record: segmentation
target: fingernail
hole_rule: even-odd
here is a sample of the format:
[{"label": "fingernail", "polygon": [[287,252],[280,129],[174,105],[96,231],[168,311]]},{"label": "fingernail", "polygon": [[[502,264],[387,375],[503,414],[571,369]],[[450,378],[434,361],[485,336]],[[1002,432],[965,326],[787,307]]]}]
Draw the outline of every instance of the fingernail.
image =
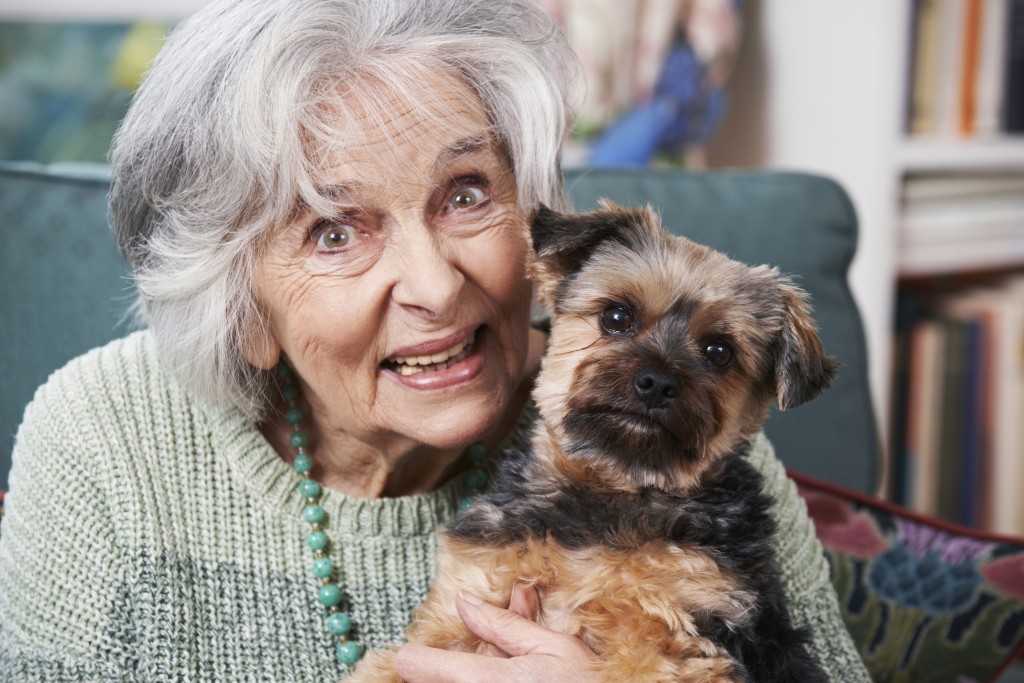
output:
[{"label": "fingernail", "polygon": [[477,606],[483,605],[483,600],[474,594],[466,592],[459,591],[458,596],[459,598],[468,603]]}]

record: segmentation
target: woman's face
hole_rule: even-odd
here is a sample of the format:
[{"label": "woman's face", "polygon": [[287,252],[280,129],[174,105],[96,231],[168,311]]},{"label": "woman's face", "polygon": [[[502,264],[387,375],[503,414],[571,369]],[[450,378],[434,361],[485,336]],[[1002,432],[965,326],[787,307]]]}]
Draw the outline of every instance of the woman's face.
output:
[{"label": "woman's face", "polygon": [[337,208],[330,216],[304,211],[270,239],[257,276],[257,295],[270,321],[266,349],[253,355],[259,365],[271,365],[282,351],[300,377],[319,432],[352,438],[381,451],[421,444],[452,449],[479,439],[495,426],[523,378],[532,292],[525,276],[526,239],[511,170],[491,134],[489,122],[475,93],[454,77],[438,76],[434,83],[421,83],[415,108],[393,97],[385,125],[374,123],[380,116],[363,116],[356,144],[348,143],[343,158],[334,159],[320,179]]}]

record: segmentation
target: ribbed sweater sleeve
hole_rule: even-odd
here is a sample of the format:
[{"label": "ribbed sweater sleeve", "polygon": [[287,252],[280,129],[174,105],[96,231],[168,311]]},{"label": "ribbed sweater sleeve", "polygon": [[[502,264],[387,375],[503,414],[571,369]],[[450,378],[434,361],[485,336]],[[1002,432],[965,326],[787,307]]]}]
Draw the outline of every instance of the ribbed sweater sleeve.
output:
[{"label": "ribbed sweater sleeve", "polygon": [[788,599],[792,618],[798,626],[806,627],[812,634],[811,652],[834,681],[845,683],[870,683],[870,677],[842,619],[836,594],[830,580],[828,563],[802,499],[798,494],[795,484],[787,476],[771,445],[762,433],[755,439],[749,455],[750,461],[765,477],[765,492],[774,499],[772,513],[777,522],[776,552],[780,566],[782,583]]},{"label": "ribbed sweater sleeve", "polygon": [[95,397],[84,394],[78,370],[74,365],[40,389],[27,411],[16,438],[0,546],[0,672],[4,681],[133,681],[131,665],[134,647],[127,630],[111,618],[119,612],[117,601],[124,597],[109,588],[124,582],[125,558],[114,529],[114,516],[109,506],[106,458],[118,456],[105,450],[98,425],[78,418],[91,412]]}]

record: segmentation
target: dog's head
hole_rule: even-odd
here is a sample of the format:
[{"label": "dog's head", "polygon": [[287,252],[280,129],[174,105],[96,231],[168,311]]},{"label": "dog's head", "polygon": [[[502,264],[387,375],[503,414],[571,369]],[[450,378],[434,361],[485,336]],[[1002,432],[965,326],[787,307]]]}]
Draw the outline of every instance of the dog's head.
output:
[{"label": "dog's head", "polygon": [[695,485],[722,457],[759,430],[773,399],[784,410],[812,399],[831,383],[837,364],[823,352],[804,293],[772,267],[749,267],[705,246],[666,233],[652,209],[628,209],[604,201],[602,210],[569,216],[540,207],[530,228],[535,253],[530,268],[541,298],[553,313],[550,342],[534,392],[547,439],[554,441],[555,466],[602,487],[632,490],[647,486],[683,491]]}]

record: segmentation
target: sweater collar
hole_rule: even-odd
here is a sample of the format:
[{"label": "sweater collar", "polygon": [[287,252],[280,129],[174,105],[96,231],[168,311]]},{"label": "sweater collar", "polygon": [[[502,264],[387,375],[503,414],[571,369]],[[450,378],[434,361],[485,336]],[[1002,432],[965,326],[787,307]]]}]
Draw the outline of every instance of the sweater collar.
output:
[{"label": "sweater collar", "polygon": [[[432,492],[394,498],[368,499],[346,495],[327,488],[320,502],[327,514],[332,532],[347,536],[410,537],[432,534],[455,518],[459,508],[459,501],[471,493],[465,474],[460,474]],[[212,411],[210,426],[218,458],[231,470],[237,482],[274,515],[280,515],[290,520],[300,518],[305,502],[297,489],[301,477],[280,457],[249,418],[237,408],[227,407]],[[532,402],[522,413],[515,428],[502,447],[524,447],[535,412]]]}]

